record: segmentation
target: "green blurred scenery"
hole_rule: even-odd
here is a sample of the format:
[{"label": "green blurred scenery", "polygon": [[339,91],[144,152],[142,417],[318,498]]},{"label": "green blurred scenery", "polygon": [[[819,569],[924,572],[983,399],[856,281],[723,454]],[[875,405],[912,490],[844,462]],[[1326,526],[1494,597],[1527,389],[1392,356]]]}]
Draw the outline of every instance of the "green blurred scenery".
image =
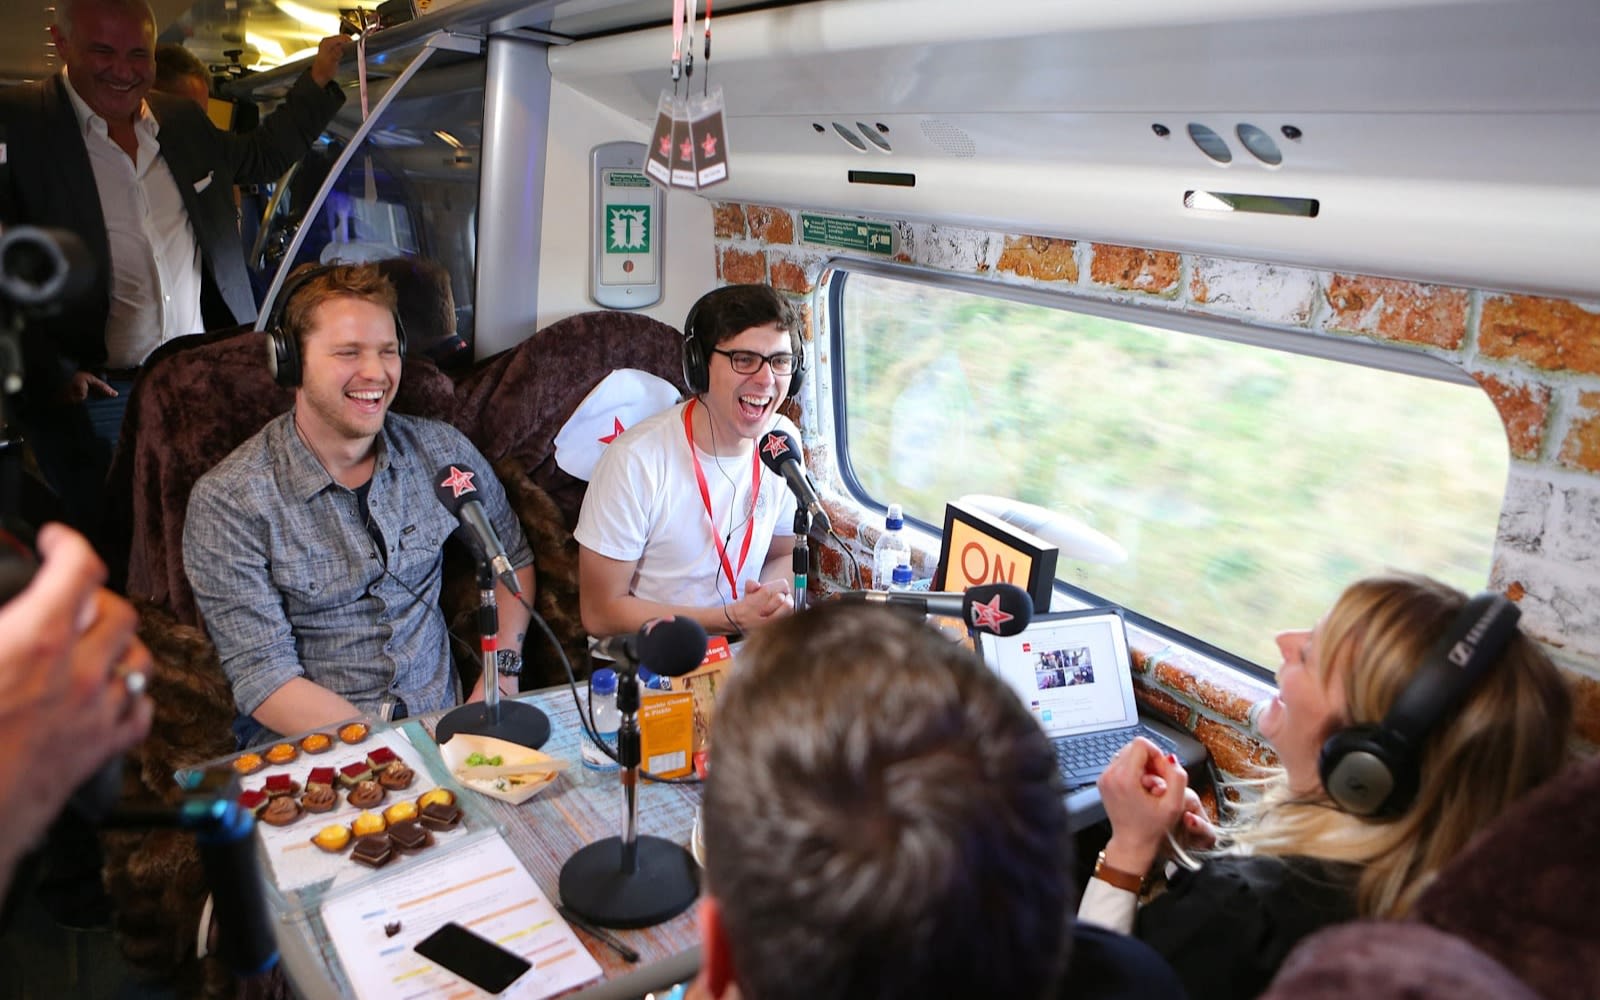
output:
[{"label": "green blurred scenery", "polygon": [[1114,566],[1059,558],[1057,577],[1268,668],[1278,667],[1275,631],[1314,624],[1348,582],[1392,568],[1425,573],[1472,592],[1486,583],[1509,463],[1503,427],[1490,399],[1478,388],[866,274],[851,274],[844,295],[846,425],[850,463],[867,494],[939,529],[947,501],[978,492],[1036,504],[1094,528],[1126,548],[1128,559]]}]

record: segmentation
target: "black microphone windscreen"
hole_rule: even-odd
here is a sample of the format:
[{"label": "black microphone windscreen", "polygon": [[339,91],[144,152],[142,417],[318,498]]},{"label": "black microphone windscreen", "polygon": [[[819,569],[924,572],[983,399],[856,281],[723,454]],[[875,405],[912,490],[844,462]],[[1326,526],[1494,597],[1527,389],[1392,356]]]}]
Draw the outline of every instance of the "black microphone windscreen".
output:
[{"label": "black microphone windscreen", "polygon": [[963,603],[964,617],[971,628],[1002,636],[1019,634],[1030,623],[1033,612],[1033,603],[1029,594],[1021,588],[1008,583],[990,583],[969,588],[964,592]]},{"label": "black microphone windscreen", "polygon": [[218,953],[233,972],[242,977],[258,976],[268,971],[278,962],[275,933],[261,892],[262,878],[256,858],[253,814],[229,801],[218,825],[197,832],[196,840],[207,882],[211,889],[219,935]]},{"label": "black microphone windscreen", "polygon": [[758,449],[763,463],[771,470],[781,474],[783,465],[789,461],[801,463],[801,453],[792,436],[781,430],[773,430],[764,435],[760,441]]},{"label": "black microphone windscreen", "polygon": [[460,509],[467,501],[479,499],[479,492],[475,482],[477,474],[466,465],[451,464],[440,469],[434,478],[436,496],[444,506],[452,512],[459,515]]},{"label": "black microphone windscreen", "polygon": [[680,676],[693,670],[704,660],[708,638],[703,627],[691,618],[675,616],[648,624],[638,635],[637,644],[638,660],[640,665],[664,676]]}]

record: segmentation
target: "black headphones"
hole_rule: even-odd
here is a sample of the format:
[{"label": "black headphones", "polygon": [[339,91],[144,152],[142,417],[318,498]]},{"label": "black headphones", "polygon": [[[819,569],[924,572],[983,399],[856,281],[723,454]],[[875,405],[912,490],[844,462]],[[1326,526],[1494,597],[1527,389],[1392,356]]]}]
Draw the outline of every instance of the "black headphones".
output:
[{"label": "black headphones", "polygon": [[[281,289],[263,330],[268,334],[268,366],[277,384],[287,388],[295,388],[300,384],[303,373],[303,364],[297,338],[284,328],[283,323],[287,308],[293,297],[310,281],[331,272],[335,267],[352,266],[345,264],[333,264],[313,267],[291,275]],[[399,354],[403,359],[407,352],[406,333],[397,309],[393,314]]]},{"label": "black headphones", "polygon": [[1419,788],[1421,751],[1432,729],[1463,700],[1475,683],[1501,655],[1516,633],[1521,610],[1501,594],[1486,592],[1470,599],[1429,651],[1380,724],[1349,727],[1335,733],[1323,744],[1318,767],[1325,791],[1342,810],[1361,816],[1394,816],[1406,810]]},{"label": "black headphones", "polygon": [[[710,337],[698,329],[697,318],[703,306],[715,297],[726,292],[728,288],[718,288],[704,295],[692,306],[685,321],[682,345],[682,364],[684,380],[691,393],[697,395],[709,391],[709,360],[712,349],[717,345],[708,342]],[[792,350],[796,357],[796,367],[791,377],[785,399],[794,398],[801,388],[807,368],[807,357],[798,330],[790,330],[789,335]]]}]

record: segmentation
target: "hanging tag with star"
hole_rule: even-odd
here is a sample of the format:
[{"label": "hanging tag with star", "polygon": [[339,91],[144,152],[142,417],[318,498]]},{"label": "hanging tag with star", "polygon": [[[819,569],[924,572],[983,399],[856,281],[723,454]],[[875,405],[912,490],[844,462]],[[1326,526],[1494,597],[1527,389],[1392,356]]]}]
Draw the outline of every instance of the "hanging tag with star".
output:
[{"label": "hanging tag with star", "polygon": [[696,187],[704,188],[728,179],[728,159],[724,112],[725,108],[722,87],[712,88],[708,95],[700,98],[691,98],[689,105],[690,134],[694,149]]},{"label": "hanging tag with star", "polygon": [[672,151],[672,113],[673,95],[664,89],[659,97],[657,120],[647,149],[646,172],[649,177],[664,187],[671,187]]}]

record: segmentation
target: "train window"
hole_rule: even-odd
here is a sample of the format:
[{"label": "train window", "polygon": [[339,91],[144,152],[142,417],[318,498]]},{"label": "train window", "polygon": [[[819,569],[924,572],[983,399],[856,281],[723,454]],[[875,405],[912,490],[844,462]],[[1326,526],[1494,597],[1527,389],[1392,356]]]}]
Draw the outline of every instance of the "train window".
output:
[{"label": "train window", "polygon": [[[260,292],[264,292],[300,229],[307,230],[292,263],[358,262],[396,256],[421,256],[439,263],[450,276],[460,343],[451,357],[470,362],[473,327],[476,221],[485,65],[483,59],[461,59],[446,52],[418,71],[388,105],[320,203],[315,198],[362,123],[360,102],[352,96],[305,160],[280,183],[250,260]],[[392,80],[374,83],[371,103],[376,106]]]},{"label": "train window", "polygon": [[[1275,668],[1279,661],[1270,638],[1276,629],[1310,625],[1353,578],[1388,568],[1425,572],[1471,591],[1487,579],[1509,459],[1503,426],[1488,396],[1437,359],[1365,343],[1268,332],[1266,337],[1203,336],[1106,315],[1144,317],[1138,308],[1089,302],[1096,315],[1073,311],[1054,294],[1049,305],[995,296],[1025,293],[1005,288],[982,292],[873,273],[835,271],[829,306],[837,340],[835,389],[845,478],[864,501],[903,504],[907,514],[937,532],[950,499],[978,493],[1033,504],[1051,511],[1065,544],[1058,562],[1058,579],[1258,665]],[[1310,343],[1317,353],[1292,353],[1262,345],[1269,340]],[[1175,314],[1148,314],[1157,323],[1216,323]]]}]

